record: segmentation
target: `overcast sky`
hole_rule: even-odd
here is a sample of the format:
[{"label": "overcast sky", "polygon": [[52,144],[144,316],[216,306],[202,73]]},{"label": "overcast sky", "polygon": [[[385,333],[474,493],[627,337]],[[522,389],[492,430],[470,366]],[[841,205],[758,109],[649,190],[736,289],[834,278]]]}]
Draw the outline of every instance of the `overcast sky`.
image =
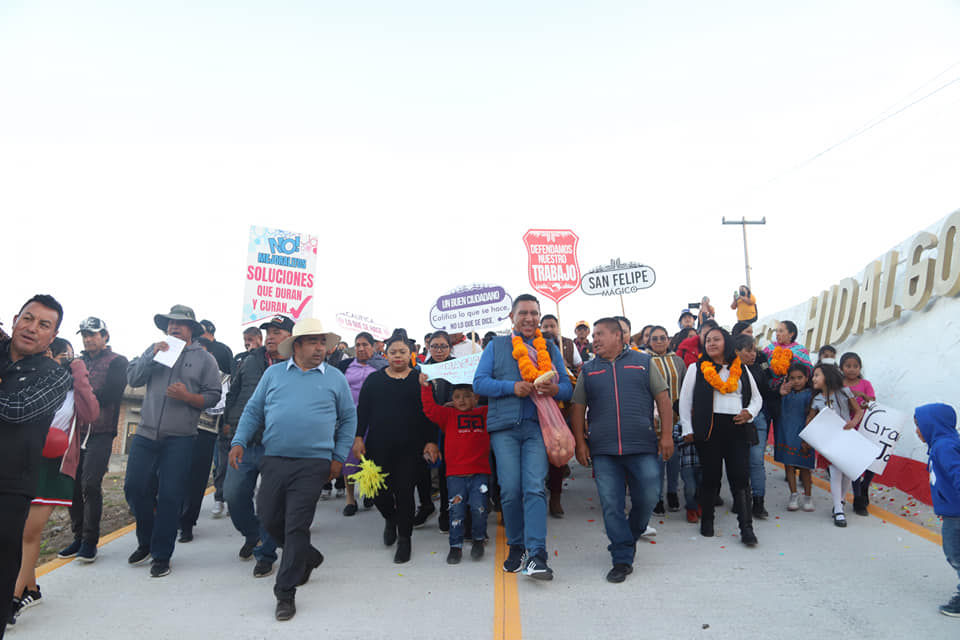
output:
[{"label": "overcast sky", "polygon": [[[21,302],[36,292],[50,292],[63,302],[68,334],[89,314],[107,321],[117,351],[134,356],[158,337],[151,316],[181,302],[219,325],[218,338],[238,349],[247,240],[251,223],[321,235],[315,316],[333,326],[335,312],[352,311],[423,336],[431,305],[441,293],[473,281],[502,285],[513,295],[529,290],[522,236],[528,228],[571,228],[580,236],[579,258],[582,271],[616,258],[652,265],[657,285],[627,298],[627,312],[636,325],[652,321],[673,328],[685,303],[709,294],[728,325],[731,293],[744,279],[740,228],[721,226],[721,217],[767,218],[767,226],[749,228],[753,286],[763,315],[801,302],[960,206],[960,81],[808,164],[793,168],[862,127],[960,76],[960,3],[955,1],[667,2],[208,2],[0,2],[0,192],[4,245],[0,255],[0,315],[7,329]],[[588,297],[578,291],[561,304],[561,324],[569,334],[575,321],[619,313],[619,299]]]}]

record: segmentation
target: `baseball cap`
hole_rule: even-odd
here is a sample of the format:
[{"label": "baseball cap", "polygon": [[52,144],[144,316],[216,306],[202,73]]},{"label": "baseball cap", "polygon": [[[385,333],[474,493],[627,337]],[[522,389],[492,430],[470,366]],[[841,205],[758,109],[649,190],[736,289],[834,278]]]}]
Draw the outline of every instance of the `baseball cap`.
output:
[{"label": "baseball cap", "polygon": [[107,326],[101,319],[91,316],[82,321],[79,326],[78,334],[85,331],[94,333],[103,331],[107,331]]},{"label": "baseball cap", "polygon": [[259,328],[262,330],[266,330],[271,327],[275,327],[288,332],[292,333],[295,325],[294,321],[288,317],[280,314],[278,314],[265,323],[261,324]]},{"label": "baseball cap", "polygon": [[200,324],[205,331],[211,334],[215,334],[216,328],[213,322],[206,319],[200,320]]},{"label": "baseball cap", "polygon": [[590,323],[585,320],[579,320],[575,326],[575,328],[579,328],[581,326],[585,326],[590,329]]}]

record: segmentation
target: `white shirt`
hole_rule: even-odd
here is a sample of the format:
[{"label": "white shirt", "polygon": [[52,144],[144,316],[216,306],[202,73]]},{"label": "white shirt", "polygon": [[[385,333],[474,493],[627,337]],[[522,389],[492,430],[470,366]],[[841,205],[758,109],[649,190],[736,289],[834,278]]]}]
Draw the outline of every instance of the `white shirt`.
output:
[{"label": "white shirt", "polygon": [[[318,366],[313,369],[318,369],[321,373],[325,373],[326,363],[322,361]],[[287,367],[288,371],[291,367],[296,366],[293,356],[287,360]]]},{"label": "white shirt", "polygon": [[[713,394],[713,414],[738,415],[743,408],[741,391],[744,379],[748,380],[751,388],[751,400],[746,409],[753,419],[758,414],[762,407],[762,397],[755,382],[747,366],[742,366],[741,378],[736,392],[723,394],[714,389]],[[692,416],[692,410],[697,363],[692,363],[688,368],[683,380],[679,401],[679,410],[681,425],[681,432],[683,436],[693,433]],[[729,367],[725,364],[718,372],[720,379],[725,381],[730,377]]]}]

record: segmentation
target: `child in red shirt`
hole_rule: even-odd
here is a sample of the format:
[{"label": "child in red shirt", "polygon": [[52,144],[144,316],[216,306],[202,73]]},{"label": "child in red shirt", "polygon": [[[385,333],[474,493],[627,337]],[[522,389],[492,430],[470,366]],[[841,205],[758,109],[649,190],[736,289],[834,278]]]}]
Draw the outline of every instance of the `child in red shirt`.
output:
[{"label": "child in red shirt", "polygon": [[457,564],[461,560],[464,535],[464,520],[468,504],[472,518],[472,541],[471,556],[475,561],[483,557],[487,518],[487,496],[490,471],[490,439],[486,428],[487,406],[478,407],[471,385],[454,385],[452,395],[452,407],[438,406],[433,398],[432,389],[425,374],[420,374],[422,404],[426,416],[440,427],[444,435],[444,453],[446,464],[450,522],[449,533],[450,550],[447,557],[447,564]]}]

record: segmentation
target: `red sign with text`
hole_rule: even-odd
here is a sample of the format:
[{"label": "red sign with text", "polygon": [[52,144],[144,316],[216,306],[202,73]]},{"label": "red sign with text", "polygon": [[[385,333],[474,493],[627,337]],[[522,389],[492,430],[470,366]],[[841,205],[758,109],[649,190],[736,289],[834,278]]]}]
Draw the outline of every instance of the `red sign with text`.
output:
[{"label": "red sign with text", "polygon": [[577,289],[580,284],[580,273],[576,253],[579,237],[570,230],[555,230],[533,229],[526,232],[523,239],[528,251],[528,275],[531,286],[537,291],[558,303]]}]

